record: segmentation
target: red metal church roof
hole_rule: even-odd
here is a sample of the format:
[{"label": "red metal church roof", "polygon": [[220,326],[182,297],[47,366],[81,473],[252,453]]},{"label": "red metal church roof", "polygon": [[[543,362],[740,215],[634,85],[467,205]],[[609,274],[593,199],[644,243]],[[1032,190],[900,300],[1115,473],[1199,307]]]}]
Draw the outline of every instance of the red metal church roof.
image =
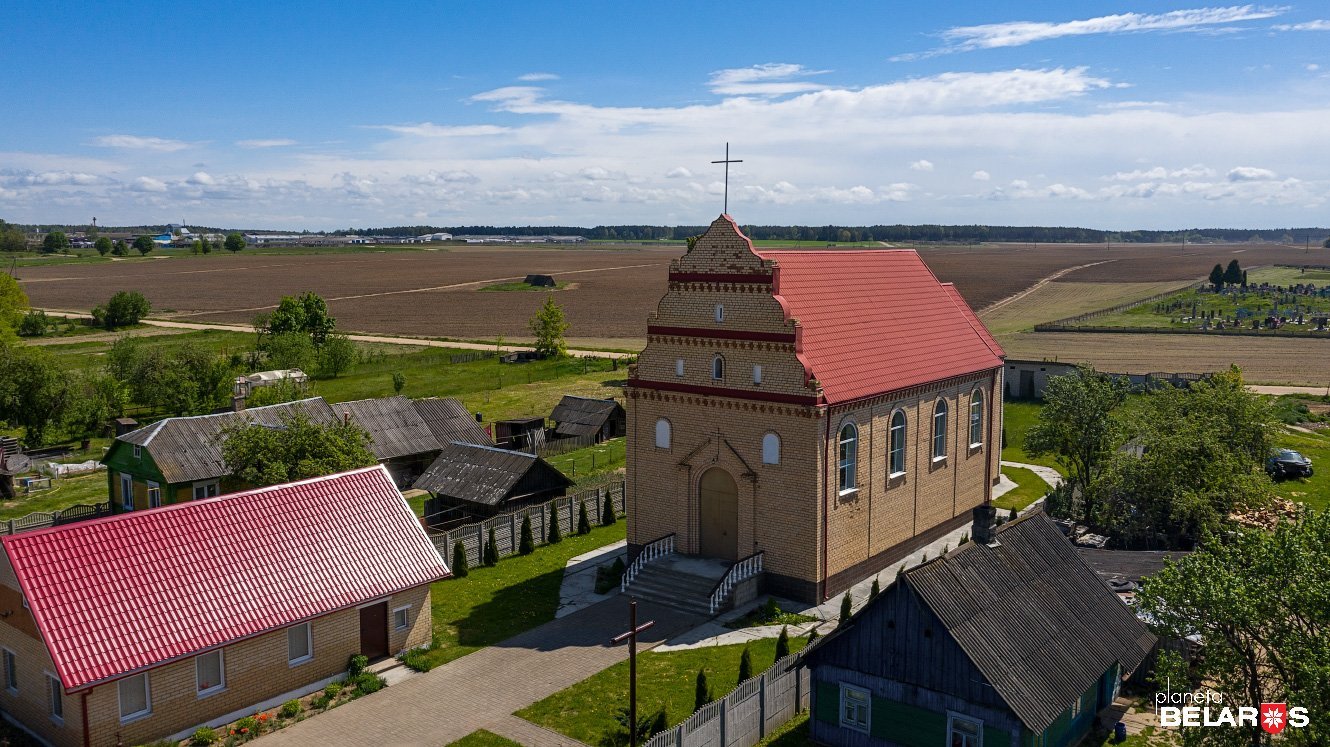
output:
[{"label": "red metal church roof", "polygon": [[952,285],[940,283],[916,252],[911,250],[872,250],[864,251],[756,251],[763,259],[776,261],[774,294],[785,302],[790,317],[800,321],[800,351],[815,378],[822,384],[827,403],[838,403],[1002,366],[1003,351]]},{"label": "red metal church roof", "polygon": [[71,691],[229,643],[377,599],[448,576],[447,568],[384,468],[377,466],[341,474],[4,537],[4,547],[65,688]]}]

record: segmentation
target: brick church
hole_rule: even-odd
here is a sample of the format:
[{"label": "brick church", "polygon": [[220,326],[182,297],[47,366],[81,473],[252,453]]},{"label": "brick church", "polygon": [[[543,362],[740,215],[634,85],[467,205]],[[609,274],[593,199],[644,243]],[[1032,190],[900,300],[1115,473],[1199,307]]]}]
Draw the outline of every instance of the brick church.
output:
[{"label": "brick church", "polygon": [[1003,352],[952,284],[941,283],[913,250],[815,251],[757,251],[728,215],[721,215],[685,255],[671,264],[667,291],[648,323],[648,344],[630,373],[627,389],[627,484],[629,553],[673,532],[678,553],[735,561],[762,551],[767,589],[809,602],[826,598],[900,559],[910,547],[964,525],[999,478]]}]

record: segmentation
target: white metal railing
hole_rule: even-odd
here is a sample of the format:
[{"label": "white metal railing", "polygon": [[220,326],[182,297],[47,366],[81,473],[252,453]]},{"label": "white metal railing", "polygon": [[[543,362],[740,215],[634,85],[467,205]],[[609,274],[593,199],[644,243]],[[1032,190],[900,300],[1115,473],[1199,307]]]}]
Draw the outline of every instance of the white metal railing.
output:
[{"label": "white metal railing", "polygon": [[763,572],[763,552],[760,551],[734,563],[722,579],[718,582],[711,595],[709,605],[711,614],[715,615],[728,596],[730,591],[738,584]]},{"label": "white metal railing", "polygon": [[621,579],[621,591],[625,591],[644,566],[648,563],[674,553],[676,535],[672,533],[644,545],[636,558],[625,570]]}]

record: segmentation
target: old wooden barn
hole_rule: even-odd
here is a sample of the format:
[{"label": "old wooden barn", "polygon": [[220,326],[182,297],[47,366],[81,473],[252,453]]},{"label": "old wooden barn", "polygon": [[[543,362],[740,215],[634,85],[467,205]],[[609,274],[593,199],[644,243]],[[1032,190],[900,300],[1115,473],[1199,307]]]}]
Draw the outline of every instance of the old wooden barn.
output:
[{"label": "old wooden barn", "polygon": [[425,503],[425,517],[434,525],[453,523],[461,519],[478,519],[508,512],[565,495],[572,482],[557,469],[541,458],[532,454],[493,447],[455,442],[446,446],[413,487],[429,492],[432,497]]},{"label": "old wooden barn", "polygon": [[572,395],[565,395],[554,409],[549,419],[555,423],[553,433],[556,438],[582,438],[598,443],[606,439],[619,437],[625,435],[626,415],[623,407],[617,400],[588,398]]}]

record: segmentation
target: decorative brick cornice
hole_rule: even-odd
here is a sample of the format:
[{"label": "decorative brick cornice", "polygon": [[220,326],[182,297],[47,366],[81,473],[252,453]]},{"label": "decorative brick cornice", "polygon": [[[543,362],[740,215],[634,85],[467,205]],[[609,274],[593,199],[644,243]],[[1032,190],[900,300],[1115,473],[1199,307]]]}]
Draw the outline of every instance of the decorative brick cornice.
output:
[{"label": "decorative brick cornice", "polygon": [[771,342],[794,344],[797,336],[793,333],[780,333],[725,329],[716,329],[666,326],[648,324],[647,335],[658,335],[714,339]]},{"label": "decorative brick cornice", "polygon": [[931,391],[964,384],[988,382],[992,378],[994,371],[1002,371],[1001,367],[992,368],[900,389],[888,391],[849,401],[833,403],[828,406],[829,411],[837,411],[872,406],[904,399],[914,398]]},{"label": "decorative brick cornice", "polygon": [[[669,382],[638,379],[630,379],[627,388],[629,397],[638,397],[638,391],[669,392],[694,395],[708,398],[712,397],[778,404],[798,405],[809,407],[818,406],[818,398],[813,395],[797,395],[778,392],[766,392],[706,386],[676,382]],[[689,403],[705,402],[705,400],[689,398]]]},{"label": "decorative brick cornice", "polygon": [[735,283],[771,285],[773,281],[773,276],[769,274],[765,275],[740,273],[707,273],[670,271],[667,279],[672,282]]}]

